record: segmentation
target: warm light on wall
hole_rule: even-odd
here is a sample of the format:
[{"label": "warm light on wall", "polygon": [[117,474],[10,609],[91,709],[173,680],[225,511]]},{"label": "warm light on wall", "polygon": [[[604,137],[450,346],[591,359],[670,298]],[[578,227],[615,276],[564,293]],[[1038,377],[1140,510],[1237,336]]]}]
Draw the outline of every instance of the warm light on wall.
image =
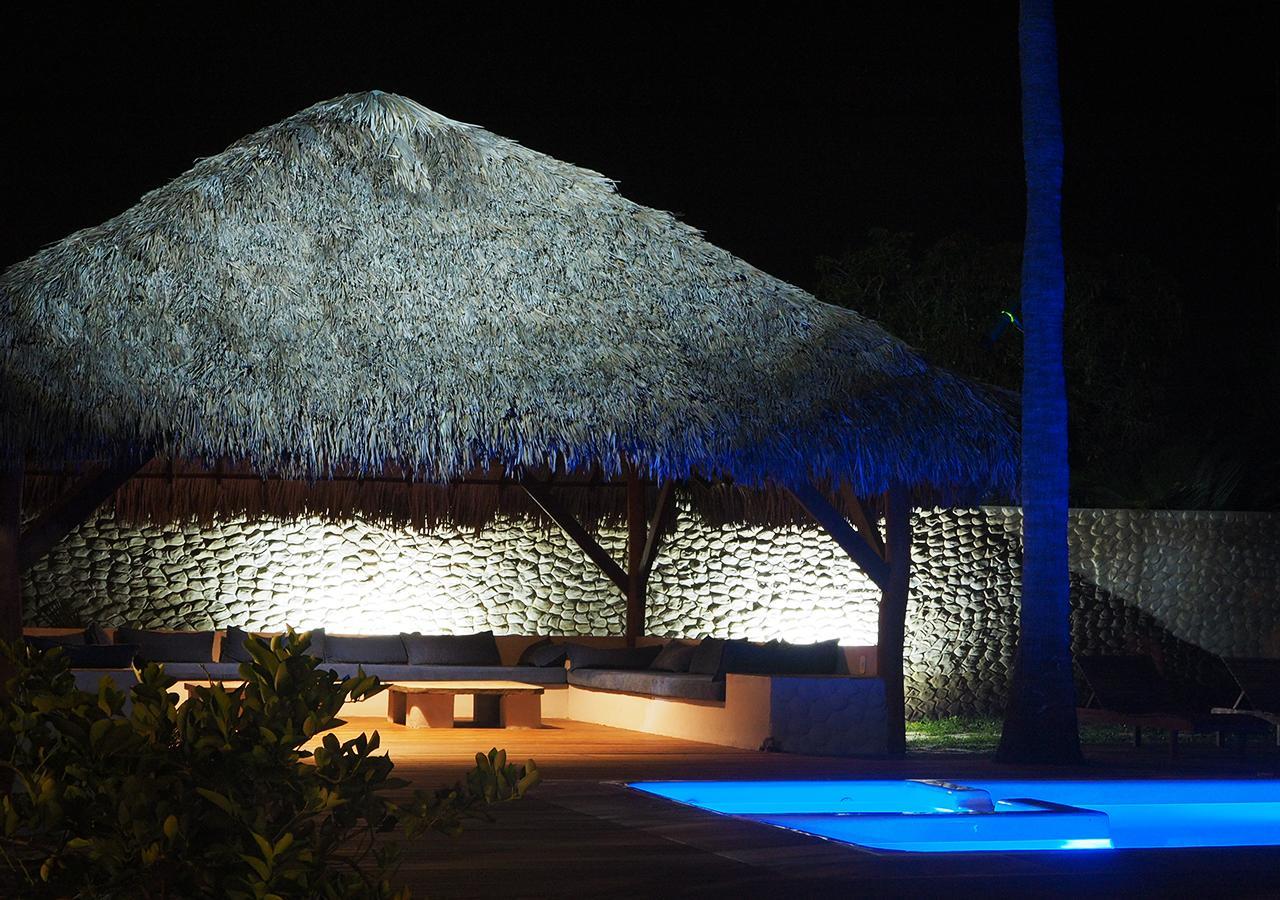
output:
[{"label": "warm light on wall", "polygon": [[[32,575],[32,599],[72,595],[82,598],[94,619],[107,624],[132,622],[153,627],[220,627],[231,624],[261,629],[324,627],[334,633],[463,633],[489,629],[499,633],[621,634],[626,606],[618,591],[561,532],[510,519],[479,532],[443,529],[430,535],[358,521],[335,523],[312,519],[284,522],[227,521],[203,530],[179,526],[121,530],[105,519],[87,524],[69,545],[60,547]],[[878,591],[818,529],[713,529],[685,514],[655,561],[648,593],[648,633],[672,637],[705,635],[807,642],[835,637],[845,644],[874,644]],[[606,529],[599,540],[616,558],[625,559],[625,532]]]}]

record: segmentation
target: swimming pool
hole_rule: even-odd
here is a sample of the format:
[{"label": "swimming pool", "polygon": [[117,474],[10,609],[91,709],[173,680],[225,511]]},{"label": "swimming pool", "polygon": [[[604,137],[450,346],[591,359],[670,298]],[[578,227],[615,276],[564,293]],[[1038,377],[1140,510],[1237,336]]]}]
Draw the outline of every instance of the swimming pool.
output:
[{"label": "swimming pool", "polygon": [[1011,780],[965,779],[959,784],[931,780],[635,782],[631,788],[685,804],[874,849],[915,852],[1079,850],[1280,845],[1280,781],[1244,780]]}]

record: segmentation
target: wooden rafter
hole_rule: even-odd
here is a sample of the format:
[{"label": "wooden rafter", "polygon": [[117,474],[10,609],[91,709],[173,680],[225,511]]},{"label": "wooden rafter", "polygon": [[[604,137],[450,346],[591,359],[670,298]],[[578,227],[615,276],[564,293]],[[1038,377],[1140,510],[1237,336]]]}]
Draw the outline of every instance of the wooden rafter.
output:
[{"label": "wooden rafter", "polygon": [[877,554],[882,559],[887,559],[884,542],[879,530],[877,520],[868,515],[866,507],[847,482],[840,482],[840,495],[848,512],[848,518],[858,532]]},{"label": "wooden rafter", "polygon": [[658,493],[655,510],[650,523],[641,560],[641,573],[646,579],[652,567],[666,522],[669,511],[673,508],[674,490],[674,482],[666,481],[661,486]]},{"label": "wooden rafter", "polygon": [[567,534],[625,595],[628,590],[628,575],[573,516],[553,497],[545,484],[530,480],[520,482],[522,487],[545,514],[559,525]]},{"label": "wooden rafter", "polygon": [[633,646],[637,638],[644,632],[647,582],[644,571],[644,559],[647,539],[650,532],[647,511],[646,485],[634,467],[627,465],[627,527],[628,531],[627,552],[627,574],[628,578],[625,633],[628,645]]},{"label": "wooden rafter", "polygon": [[21,532],[20,569],[24,571],[43,557],[64,537],[81,524],[126,481],[136,473],[148,460],[117,462],[83,476],[75,482]]},{"label": "wooden rafter", "polygon": [[547,483],[528,477],[518,482],[538,507],[566,533],[617,587],[626,599],[626,637],[630,645],[644,632],[646,586],[674,497],[674,483],[666,482],[659,488],[655,513],[650,518],[647,509],[647,485],[642,477],[628,466],[625,484],[627,491],[627,561],[625,569],[609,555],[583,526],[552,495]]},{"label": "wooden rafter", "polygon": [[884,590],[889,582],[889,566],[884,557],[868,541],[830,502],[814,485],[804,482],[788,489],[793,496],[877,586]]}]

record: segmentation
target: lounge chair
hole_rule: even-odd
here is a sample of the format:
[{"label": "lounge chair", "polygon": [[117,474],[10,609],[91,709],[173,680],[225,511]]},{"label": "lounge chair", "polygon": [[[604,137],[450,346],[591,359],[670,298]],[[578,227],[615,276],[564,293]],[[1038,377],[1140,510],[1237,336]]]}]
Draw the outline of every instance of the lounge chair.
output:
[{"label": "lounge chair", "polygon": [[1262,722],[1244,716],[1212,713],[1207,705],[1202,707],[1187,699],[1160,675],[1152,659],[1146,656],[1100,656],[1077,656],[1076,661],[1088,687],[1086,702],[1077,710],[1079,721],[1125,725],[1133,728],[1135,746],[1141,746],[1143,728],[1157,728],[1169,731],[1170,753],[1177,754],[1179,732],[1218,733],[1220,743],[1225,732],[1243,736],[1263,732],[1266,727]]},{"label": "lounge chair", "polygon": [[1231,707],[1217,707],[1212,710],[1213,714],[1247,716],[1267,723],[1275,729],[1276,743],[1280,747],[1280,658],[1224,658],[1223,662],[1239,686],[1239,694]]}]

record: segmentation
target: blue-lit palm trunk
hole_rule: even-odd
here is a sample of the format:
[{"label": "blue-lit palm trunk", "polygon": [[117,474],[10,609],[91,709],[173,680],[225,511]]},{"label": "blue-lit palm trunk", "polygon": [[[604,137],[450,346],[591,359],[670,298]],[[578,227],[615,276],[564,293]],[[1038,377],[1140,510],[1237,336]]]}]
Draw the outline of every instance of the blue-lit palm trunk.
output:
[{"label": "blue-lit palm trunk", "polygon": [[1063,363],[1063,326],[1065,283],[1061,228],[1061,193],[1064,155],[1058,81],[1057,49],[1052,0],[1022,0],[1019,27],[1023,140],[1027,190],[1027,206],[1021,289],[1025,337],[1022,406],[1022,484],[1024,549],[1019,638],[1009,701],[998,757],[1006,761],[1069,762],[1080,759],[1070,645],[1067,531],[1068,497],[1067,415]]}]

